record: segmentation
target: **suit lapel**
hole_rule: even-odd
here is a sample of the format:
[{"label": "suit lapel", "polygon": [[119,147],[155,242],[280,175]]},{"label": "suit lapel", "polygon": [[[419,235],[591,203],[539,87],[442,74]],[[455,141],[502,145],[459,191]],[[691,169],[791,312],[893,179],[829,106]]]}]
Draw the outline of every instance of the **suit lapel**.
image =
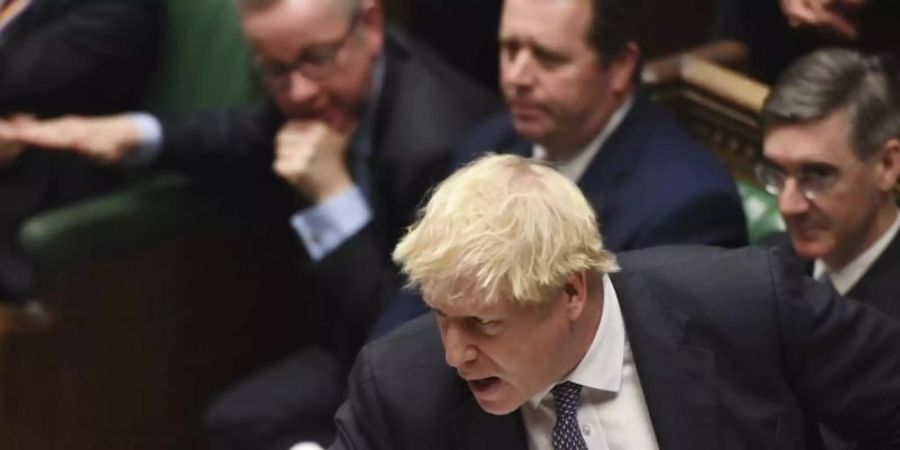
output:
[{"label": "suit lapel", "polygon": [[859,300],[891,315],[896,318],[900,318],[900,285],[897,281],[900,270],[900,234],[898,234],[874,263],[852,289],[847,293],[847,297]]},{"label": "suit lapel", "polygon": [[463,450],[527,449],[527,441],[525,435],[524,424],[518,411],[502,416],[491,415],[483,411],[471,395],[466,395],[465,400],[449,415],[455,441],[451,448]]},{"label": "suit lapel", "polygon": [[644,122],[650,100],[641,93],[637,91],[634,95],[634,103],[623,120],[608,138],[597,155],[589,164],[585,172],[578,183],[581,190],[591,196],[591,200],[598,211],[603,199],[593,198],[605,196],[610,192],[623,176],[627,176],[629,171],[635,167],[634,160],[641,154],[638,150],[643,136],[638,128],[637,124]]},{"label": "suit lapel", "polygon": [[711,350],[685,345],[690,320],[686,315],[651,289],[644,278],[637,274],[612,274],[613,283],[620,301],[622,313],[639,377],[660,450],[712,450],[716,449],[715,434],[716,427],[715,406],[713,392],[715,355]]}]

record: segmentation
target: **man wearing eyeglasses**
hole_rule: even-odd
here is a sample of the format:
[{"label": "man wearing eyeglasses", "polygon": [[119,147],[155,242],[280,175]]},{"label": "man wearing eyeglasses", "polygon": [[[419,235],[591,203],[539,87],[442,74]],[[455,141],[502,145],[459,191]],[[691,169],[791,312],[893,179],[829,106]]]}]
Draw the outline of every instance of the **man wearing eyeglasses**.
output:
[{"label": "man wearing eyeglasses", "polygon": [[98,161],[156,165],[228,179],[234,185],[255,175],[271,179],[273,174],[295,192],[292,201],[300,204],[289,219],[313,262],[313,275],[324,290],[330,319],[328,349],[309,351],[228,393],[209,415],[218,448],[285,449],[301,439],[327,443],[331,438],[333,413],[342,398],[346,372],[384,298],[397,287],[397,273],[388,254],[427,188],[445,175],[453,148],[471,124],[496,110],[500,103],[486,89],[466,78],[396,30],[384,30],[382,9],[376,0],[236,0],[242,25],[272,99],[264,104],[231,112],[219,111],[186,120],[157,122],[146,116],[125,115],[97,118],[74,117],[19,126],[15,137],[49,147],[66,148]]},{"label": "man wearing eyeglasses", "polygon": [[[812,53],[791,66],[777,83],[765,103],[763,112],[764,142],[763,158],[757,169],[757,175],[768,191],[778,196],[779,208],[787,226],[790,244],[784,243],[815,278],[831,283],[836,291],[900,318],[900,216],[895,197],[900,170],[900,72],[891,59],[865,56],[850,50],[829,49]],[[848,448],[827,431],[826,438],[831,449]]]}]

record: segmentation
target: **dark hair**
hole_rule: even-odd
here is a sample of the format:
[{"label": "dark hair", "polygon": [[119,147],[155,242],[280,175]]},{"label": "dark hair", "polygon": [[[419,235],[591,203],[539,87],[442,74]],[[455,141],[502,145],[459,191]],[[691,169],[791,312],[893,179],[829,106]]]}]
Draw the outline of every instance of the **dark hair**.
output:
[{"label": "dark hair", "polygon": [[789,67],[776,83],[765,102],[762,113],[762,125],[764,133],[775,127],[809,122],[822,119],[839,110],[846,110],[848,119],[848,142],[859,159],[867,159],[876,154],[885,142],[900,135],[900,71],[895,58],[886,55],[878,56],[867,56],[854,50],[832,48],[816,51],[802,58]]},{"label": "dark hair", "polygon": [[645,7],[645,0],[592,0],[592,17],[590,27],[588,31],[588,41],[598,53],[603,64],[607,64],[619,56],[626,46],[628,42],[633,41],[641,45],[641,33],[644,21]]}]

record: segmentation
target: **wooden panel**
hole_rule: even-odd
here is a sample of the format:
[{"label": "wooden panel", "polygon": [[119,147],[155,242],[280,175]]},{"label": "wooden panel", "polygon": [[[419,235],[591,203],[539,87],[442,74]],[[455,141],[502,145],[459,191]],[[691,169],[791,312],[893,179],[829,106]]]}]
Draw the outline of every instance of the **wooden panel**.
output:
[{"label": "wooden panel", "polygon": [[316,339],[322,326],[313,282],[297,275],[303,273],[302,252],[290,243],[295,239],[288,229],[260,227],[184,237],[116,259],[86,262],[65,272],[45,301],[57,319],[54,327],[46,333],[8,339],[3,343],[0,424],[6,428],[0,436],[0,448],[7,450],[185,449],[193,450],[205,447],[201,416],[211,399],[238,379],[282,357],[302,344]]}]

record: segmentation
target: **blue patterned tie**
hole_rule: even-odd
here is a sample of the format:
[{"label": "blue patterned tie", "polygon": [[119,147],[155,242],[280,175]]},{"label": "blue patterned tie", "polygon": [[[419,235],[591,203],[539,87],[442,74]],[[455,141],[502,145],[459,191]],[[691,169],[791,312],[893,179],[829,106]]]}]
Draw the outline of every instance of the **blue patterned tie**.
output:
[{"label": "blue patterned tie", "polygon": [[553,387],[552,391],[556,412],[557,419],[552,434],[553,446],[555,450],[587,450],[587,446],[579,427],[576,414],[581,400],[580,396],[582,385],[567,381]]}]

